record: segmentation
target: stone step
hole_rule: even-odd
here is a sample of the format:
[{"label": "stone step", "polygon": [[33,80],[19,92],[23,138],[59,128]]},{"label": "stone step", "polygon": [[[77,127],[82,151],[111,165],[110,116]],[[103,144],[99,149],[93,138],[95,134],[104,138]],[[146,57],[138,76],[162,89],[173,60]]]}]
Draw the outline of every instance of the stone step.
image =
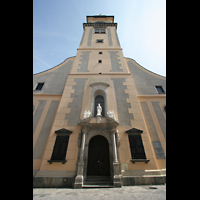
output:
[{"label": "stone step", "polygon": [[112,178],[111,177],[103,176],[102,177],[98,176],[89,176],[91,177],[86,177],[85,181],[95,181],[93,180],[97,181],[95,180],[102,181],[112,181]]},{"label": "stone step", "polygon": [[86,184],[88,188],[89,186],[94,187],[96,187],[94,186],[101,187],[108,187],[113,186],[113,182],[111,177],[105,176],[87,176],[85,180],[83,185],[85,186]]},{"label": "stone step", "polygon": [[144,176],[155,176],[158,175],[156,176],[162,175],[166,175],[166,169],[159,169],[157,170],[145,170]]},{"label": "stone step", "polygon": [[92,180],[88,180],[84,181],[84,184],[89,185],[97,185],[95,184],[100,185],[112,185],[112,181],[110,180],[101,180],[95,179],[97,180],[94,179]]},{"label": "stone step", "polygon": [[83,184],[82,188],[113,188],[114,186],[109,184],[107,185],[108,184],[102,185],[98,184],[94,185],[89,185]]}]

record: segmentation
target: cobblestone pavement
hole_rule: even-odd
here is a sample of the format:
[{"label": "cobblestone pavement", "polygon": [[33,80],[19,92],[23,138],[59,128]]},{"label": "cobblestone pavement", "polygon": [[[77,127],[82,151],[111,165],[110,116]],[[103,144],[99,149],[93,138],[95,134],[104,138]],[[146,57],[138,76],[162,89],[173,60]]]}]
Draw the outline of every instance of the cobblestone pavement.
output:
[{"label": "cobblestone pavement", "polygon": [[33,191],[33,200],[52,200],[57,199],[62,200],[95,200],[93,199],[102,200],[116,200],[120,199],[127,200],[160,200],[166,200],[166,185],[145,185],[143,186],[124,186],[121,188],[98,188],[78,189],[58,188],[60,189],[52,188],[34,188]]}]

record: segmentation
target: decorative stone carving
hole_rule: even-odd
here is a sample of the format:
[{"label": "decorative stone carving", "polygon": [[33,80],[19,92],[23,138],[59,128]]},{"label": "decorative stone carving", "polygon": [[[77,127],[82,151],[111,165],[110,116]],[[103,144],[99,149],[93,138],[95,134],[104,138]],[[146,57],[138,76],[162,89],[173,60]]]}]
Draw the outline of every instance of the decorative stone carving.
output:
[{"label": "decorative stone carving", "polygon": [[84,116],[83,116],[82,120],[89,118],[91,114],[91,112],[89,110],[84,112]]},{"label": "decorative stone carving", "polygon": [[116,129],[117,128],[113,127],[112,126],[111,133],[115,133]]},{"label": "decorative stone carving", "polygon": [[98,103],[97,110],[97,116],[101,116],[102,108],[100,105],[100,103]]},{"label": "decorative stone carving", "polygon": [[114,119],[115,121],[115,116],[113,111],[108,111],[107,114],[109,117]]},{"label": "decorative stone carving", "polygon": [[86,133],[87,132],[87,128],[85,127],[82,128],[82,133]]}]

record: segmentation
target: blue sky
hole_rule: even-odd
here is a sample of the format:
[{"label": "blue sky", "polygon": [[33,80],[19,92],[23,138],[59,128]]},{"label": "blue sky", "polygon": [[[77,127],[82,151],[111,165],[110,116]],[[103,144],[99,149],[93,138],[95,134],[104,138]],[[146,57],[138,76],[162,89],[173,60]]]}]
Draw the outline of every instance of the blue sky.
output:
[{"label": "blue sky", "polygon": [[117,31],[120,43],[123,50],[124,57],[128,57],[133,59],[145,68],[153,72],[166,77],[166,0],[100,0],[33,0],[33,75],[53,67],[63,62],[66,58],[75,56],[80,43],[83,32],[83,28],[82,24],[86,22],[86,15],[97,15],[101,13],[103,15],[114,15],[114,19],[118,26]]}]

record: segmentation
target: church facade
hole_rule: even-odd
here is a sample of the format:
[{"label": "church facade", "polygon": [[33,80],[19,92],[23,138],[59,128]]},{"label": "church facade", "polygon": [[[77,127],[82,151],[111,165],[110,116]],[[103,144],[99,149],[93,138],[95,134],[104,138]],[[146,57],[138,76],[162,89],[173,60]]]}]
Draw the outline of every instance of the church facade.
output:
[{"label": "church facade", "polygon": [[114,21],[114,16],[95,15],[86,17],[88,23],[83,23],[83,33],[76,56],[68,58],[60,64],[46,71],[33,75],[33,187],[64,187],[81,188],[93,185],[106,185],[114,187],[120,187],[124,185],[164,184],[166,180],[166,78],[141,67],[134,59],[124,57],[117,33],[117,25]]}]

